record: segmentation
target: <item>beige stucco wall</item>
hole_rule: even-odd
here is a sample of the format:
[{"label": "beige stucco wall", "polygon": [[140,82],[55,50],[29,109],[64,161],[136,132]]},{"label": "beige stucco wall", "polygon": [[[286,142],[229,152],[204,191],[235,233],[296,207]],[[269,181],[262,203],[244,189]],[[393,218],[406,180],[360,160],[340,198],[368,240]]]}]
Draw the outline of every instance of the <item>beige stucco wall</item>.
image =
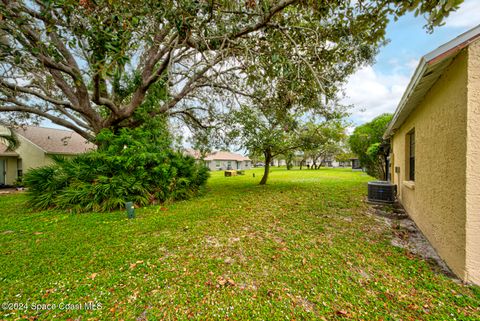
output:
[{"label": "beige stucco wall", "polygon": [[[226,170],[228,166],[228,163],[229,162],[221,160],[223,161],[218,161],[220,164],[220,166],[217,166],[217,161],[206,161],[206,164],[208,168],[212,171],[221,170]],[[235,161],[231,161],[231,167],[232,169],[236,169],[236,163]]]},{"label": "beige stucco wall", "polygon": [[15,151],[20,155],[22,166],[23,173],[26,173],[29,169],[38,167],[46,165],[48,161],[48,157],[42,149],[34,144],[30,141],[19,135],[18,136],[20,142],[20,146]]},{"label": "beige stucco wall", "polygon": [[70,159],[76,156],[77,155],[71,154],[45,154],[44,163],[42,166],[44,166],[54,164],[54,160],[53,159],[54,155],[57,156],[59,156],[66,159]]},{"label": "beige stucco wall", "polygon": [[[421,102],[395,134],[392,139],[394,167],[400,167],[400,173],[392,172],[392,177],[398,187],[400,200],[410,215],[440,255],[458,276],[465,279],[467,275],[465,270],[466,252],[466,233],[465,229],[466,219],[466,173],[467,97],[467,78],[468,50],[463,50],[454,60],[441,77],[434,85]],[[406,134],[415,128],[415,184],[407,184],[406,179],[407,167],[406,162]]]},{"label": "beige stucco wall", "polygon": [[[213,160],[215,161],[206,161],[206,165],[211,171],[226,170],[228,167],[228,161],[224,160],[220,160],[220,166],[217,167],[217,161]],[[253,166],[251,161],[245,162],[247,161],[230,161],[230,165],[231,169],[238,170],[236,169],[241,170],[249,169]]]},{"label": "beige stucco wall", "polygon": [[[47,153],[41,148],[21,135],[16,135],[21,145],[14,151],[19,155],[18,157],[0,156],[0,159],[6,161],[6,172],[5,183],[9,185],[13,184],[18,177],[18,170],[21,168],[24,174],[30,169],[53,164],[52,155]],[[8,133],[10,132],[0,125],[0,133]],[[64,157],[72,157],[75,155],[60,155]]]},{"label": "beige stucco wall", "polygon": [[466,275],[467,279],[477,284],[480,284],[480,39],[468,46],[468,101],[467,124],[466,191]]},{"label": "beige stucco wall", "polygon": [[20,157],[4,157],[3,159],[7,161],[6,168],[6,184],[13,184],[17,178],[18,170],[18,159],[21,164],[20,166],[24,174],[30,169],[50,164],[53,162],[50,156],[45,154],[45,153],[42,149],[20,135],[16,135],[20,143],[19,147],[15,151]]}]

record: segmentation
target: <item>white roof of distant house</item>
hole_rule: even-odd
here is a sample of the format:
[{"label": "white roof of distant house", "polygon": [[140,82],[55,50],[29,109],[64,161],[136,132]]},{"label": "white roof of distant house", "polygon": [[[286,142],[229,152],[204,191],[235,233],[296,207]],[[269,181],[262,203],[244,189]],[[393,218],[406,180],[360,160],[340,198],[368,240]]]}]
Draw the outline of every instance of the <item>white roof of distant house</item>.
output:
[{"label": "white roof of distant house", "polygon": [[474,41],[480,38],[480,24],[474,28],[464,33],[434,50],[422,57],[408,86],[405,92],[383,137],[386,139],[393,135],[396,129],[400,127],[410,114],[423,99],[425,95],[435,83],[460,51]]},{"label": "white roof of distant house", "polygon": [[[217,151],[209,154],[203,159],[206,161],[214,161],[218,160],[235,161],[250,161],[250,158],[237,153],[233,153],[228,151]],[[201,156],[199,151],[191,149],[186,149],[187,154],[192,156],[197,159],[200,159]]]},{"label": "white roof of distant house", "polygon": [[219,160],[246,161],[250,161],[250,158],[247,157],[240,154],[234,153],[227,151],[218,151],[210,154],[206,156],[204,160]]},{"label": "white roof of distant house", "polygon": [[81,154],[90,150],[95,149],[95,145],[84,138],[77,133],[69,130],[29,126],[23,126],[15,129],[15,132],[19,135],[25,138],[40,148],[48,154],[73,155]]}]

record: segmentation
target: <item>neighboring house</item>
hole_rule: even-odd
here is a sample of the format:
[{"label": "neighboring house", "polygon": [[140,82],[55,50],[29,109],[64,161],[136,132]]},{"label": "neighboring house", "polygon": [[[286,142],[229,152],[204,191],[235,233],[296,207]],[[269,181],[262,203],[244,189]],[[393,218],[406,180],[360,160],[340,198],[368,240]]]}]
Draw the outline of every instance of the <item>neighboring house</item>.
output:
[{"label": "neighboring house", "polygon": [[[324,167],[338,168],[341,167],[350,167],[350,161],[337,161],[334,156],[330,156],[325,159],[318,161],[322,163],[321,164],[317,163],[317,165],[320,165]],[[274,159],[271,165],[274,166],[286,166],[286,160],[284,159]],[[310,167],[313,163],[313,159],[311,158],[307,158],[304,162],[303,166],[307,166],[308,164]],[[295,158],[292,162],[293,167],[294,166],[300,166],[301,160]]]},{"label": "neighboring house", "polygon": [[351,158],[350,161],[351,161],[351,165],[352,171],[363,171],[363,169],[361,165],[360,160],[357,158]]},{"label": "neighboring house", "polygon": [[273,159],[271,165],[274,166],[286,166],[287,164],[286,160],[284,159]]},{"label": "neighboring house", "polygon": [[391,180],[398,186],[398,198],[408,213],[454,273],[464,281],[480,284],[480,82],[480,25],[423,56],[403,96],[384,136],[391,141]]},{"label": "neighboring house", "polygon": [[331,164],[333,164],[332,167],[343,167],[341,168],[351,167],[351,161],[349,160],[347,161],[335,161]]},{"label": "neighboring house", "polygon": [[[206,166],[212,171],[217,170],[226,170],[230,169],[237,170],[243,170],[252,168],[252,161],[247,157],[239,154],[226,151],[217,151],[207,155],[203,160]],[[200,153],[198,151],[191,149],[187,149],[186,153],[192,156],[197,160],[202,161]]]},{"label": "neighboring house", "polygon": [[[95,148],[94,144],[88,142],[78,134],[74,132],[66,130],[48,128],[29,126],[26,126],[15,129],[20,144],[18,148],[13,151],[7,151],[6,145],[0,142],[0,185],[11,185],[29,169],[51,164],[53,155],[72,156],[80,154]],[[0,126],[0,132],[6,132],[5,128]]]},{"label": "neighboring house", "polygon": [[339,160],[335,159],[335,156],[330,156],[323,160],[322,162],[322,166],[335,168],[344,167],[350,167],[351,165],[351,161],[337,161]]}]

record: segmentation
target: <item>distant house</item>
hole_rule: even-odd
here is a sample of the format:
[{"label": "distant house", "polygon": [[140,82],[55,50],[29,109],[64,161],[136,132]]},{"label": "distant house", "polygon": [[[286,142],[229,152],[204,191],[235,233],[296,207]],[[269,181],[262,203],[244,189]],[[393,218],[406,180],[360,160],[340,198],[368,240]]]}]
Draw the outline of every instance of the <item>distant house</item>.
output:
[{"label": "distant house", "polygon": [[284,159],[273,159],[271,165],[274,166],[286,166],[287,164],[286,160]]},{"label": "distant house", "polygon": [[349,167],[351,166],[351,162],[350,160],[346,161],[340,161],[335,158],[335,156],[328,156],[327,158],[322,161],[322,166],[334,168],[340,168]]},{"label": "distant house", "polygon": [[362,171],[363,169],[360,163],[360,160],[357,158],[352,158],[350,159],[351,163],[351,167],[353,171]]},{"label": "distant house", "polygon": [[[86,139],[74,132],[66,130],[29,126],[26,126],[15,129],[20,145],[15,151],[7,151],[6,145],[0,141],[0,185],[11,185],[21,176],[30,169],[46,165],[51,164],[53,155],[72,156],[80,154],[95,148],[95,145],[85,140]],[[6,128],[0,126],[0,132],[7,132]]]},{"label": "distant house", "polygon": [[390,165],[391,180],[397,185],[398,198],[412,218],[453,272],[465,281],[480,284],[480,81],[480,25],[420,58],[418,66],[400,102],[383,138],[391,141]]},{"label": "distant house", "polygon": [[[213,171],[216,170],[226,170],[230,169],[239,170],[243,170],[252,168],[252,162],[249,157],[244,156],[240,154],[227,151],[217,151],[207,155],[203,160],[208,168]],[[200,153],[198,151],[191,149],[187,149],[186,153],[192,156],[197,160],[202,161]]]},{"label": "distant house", "polygon": [[[340,161],[336,160],[335,156],[328,156],[323,159],[317,160],[317,166],[328,167],[333,168],[350,167],[351,161]],[[301,159],[301,155],[292,160],[292,166],[313,166],[313,159],[310,157],[303,160]],[[287,164],[286,159],[276,159],[276,158],[272,160],[271,166],[286,166]]]}]

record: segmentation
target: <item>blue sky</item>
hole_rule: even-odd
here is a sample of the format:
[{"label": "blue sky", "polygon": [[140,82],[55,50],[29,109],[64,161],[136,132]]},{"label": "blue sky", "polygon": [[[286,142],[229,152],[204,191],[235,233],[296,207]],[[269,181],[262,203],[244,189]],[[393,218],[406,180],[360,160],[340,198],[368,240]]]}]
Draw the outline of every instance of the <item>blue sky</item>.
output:
[{"label": "blue sky", "polygon": [[448,17],[444,26],[437,27],[431,35],[423,28],[426,19],[422,17],[415,17],[411,14],[405,16],[396,21],[391,21],[387,29],[387,37],[391,42],[381,49],[374,65],[365,67],[361,69],[351,77],[345,87],[345,97],[342,102],[354,105],[350,119],[357,125],[368,121],[385,112],[394,112],[397,105],[421,57],[436,48],[475,26],[480,24],[480,0],[466,0],[459,9]]}]

